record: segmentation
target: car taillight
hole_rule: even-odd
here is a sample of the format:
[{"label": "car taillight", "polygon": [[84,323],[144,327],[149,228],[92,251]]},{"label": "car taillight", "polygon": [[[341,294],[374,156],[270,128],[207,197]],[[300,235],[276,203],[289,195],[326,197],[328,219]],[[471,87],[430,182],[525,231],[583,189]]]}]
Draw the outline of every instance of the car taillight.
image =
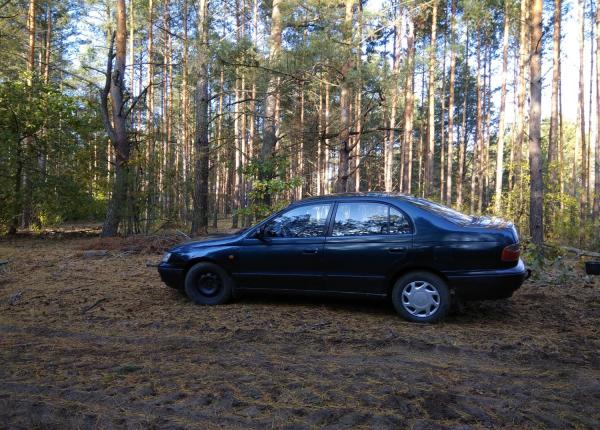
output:
[{"label": "car taillight", "polygon": [[505,247],[506,248],[503,248],[501,256],[501,260],[505,262],[514,262],[519,260],[520,254],[520,244],[516,243]]}]

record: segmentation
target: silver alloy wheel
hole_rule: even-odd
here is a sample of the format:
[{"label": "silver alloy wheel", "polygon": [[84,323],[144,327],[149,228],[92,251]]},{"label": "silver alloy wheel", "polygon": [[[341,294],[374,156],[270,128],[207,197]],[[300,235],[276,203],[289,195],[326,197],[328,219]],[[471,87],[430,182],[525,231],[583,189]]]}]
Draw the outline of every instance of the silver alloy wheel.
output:
[{"label": "silver alloy wheel", "polygon": [[403,288],[401,295],[401,301],[404,308],[412,315],[419,318],[423,318],[428,317],[436,313],[440,306],[440,294],[435,286],[425,281],[412,281]]}]

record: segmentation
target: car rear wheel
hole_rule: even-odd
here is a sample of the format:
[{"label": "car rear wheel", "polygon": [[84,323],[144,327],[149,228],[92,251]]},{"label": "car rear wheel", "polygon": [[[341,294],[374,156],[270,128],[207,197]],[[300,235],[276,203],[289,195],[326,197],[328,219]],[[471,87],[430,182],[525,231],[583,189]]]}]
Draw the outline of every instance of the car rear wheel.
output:
[{"label": "car rear wheel", "polygon": [[420,271],[409,273],[398,279],[394,285],[392,292],[392,302],[397,312],[406,319],[414,322],[433,323],[438,321],[446,316],[450,308],[450,292],[445,282],[439,277],[429,272]]},{"label": "car rear wheel", "polygon": [[207,262],[201,262],[194,265],[188,272],[185,279],[185,292],[190,299],[197,304],[204,305],[217,305],[226,303],[231,299],[233,287],[233,282],[231,278],[224,269],[215,264]]}]

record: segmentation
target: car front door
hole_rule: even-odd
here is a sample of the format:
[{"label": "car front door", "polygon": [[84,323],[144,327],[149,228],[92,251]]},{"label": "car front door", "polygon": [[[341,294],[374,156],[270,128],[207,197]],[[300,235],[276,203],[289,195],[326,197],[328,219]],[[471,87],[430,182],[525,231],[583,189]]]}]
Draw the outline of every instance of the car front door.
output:
[{"label": "car front door", "polygon": [[375,294],[386,294],[390,275],[405,263],[412,248],[413,236],[413,228],[406,214],[388,204],[376,202],[341,202],[336,205],[331,232],[325,242],[325,288],[330,291]]},{"label": "car front door", "polygon": [[307,204],[293,208],[277,216],[264,225],[260,238],[256,235],[244,239],[234,257],[232,274],[240,288],[291,290],[320,290],[324,274],[323,263],[323,250],[330,213],[333,207],[333,203],[319,203],[317,204]]}]

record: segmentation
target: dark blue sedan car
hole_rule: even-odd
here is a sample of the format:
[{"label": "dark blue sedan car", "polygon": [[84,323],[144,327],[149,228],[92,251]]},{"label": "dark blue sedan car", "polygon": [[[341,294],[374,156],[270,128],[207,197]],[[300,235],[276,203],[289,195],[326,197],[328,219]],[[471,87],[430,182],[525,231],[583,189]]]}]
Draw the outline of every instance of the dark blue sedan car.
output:
[{"label": "dark blue sedan car", "polygon": [[234,294],[245,291],[271,291],[390,297],[398,313],[412,322],[436,322],[446,315],[453,299],[497,299],[510,297],[521,285],[528,272],[520,258],[519,238],[513,224],[498,219],[468,216],[424,199],[401,195],[368,193],[321,196],[299,201],[239,234],[182,244],[167,252],[158,268],[162,280],[170,286],[184,289],[189,298],[198,304],[213,305],[226,303]]}]

